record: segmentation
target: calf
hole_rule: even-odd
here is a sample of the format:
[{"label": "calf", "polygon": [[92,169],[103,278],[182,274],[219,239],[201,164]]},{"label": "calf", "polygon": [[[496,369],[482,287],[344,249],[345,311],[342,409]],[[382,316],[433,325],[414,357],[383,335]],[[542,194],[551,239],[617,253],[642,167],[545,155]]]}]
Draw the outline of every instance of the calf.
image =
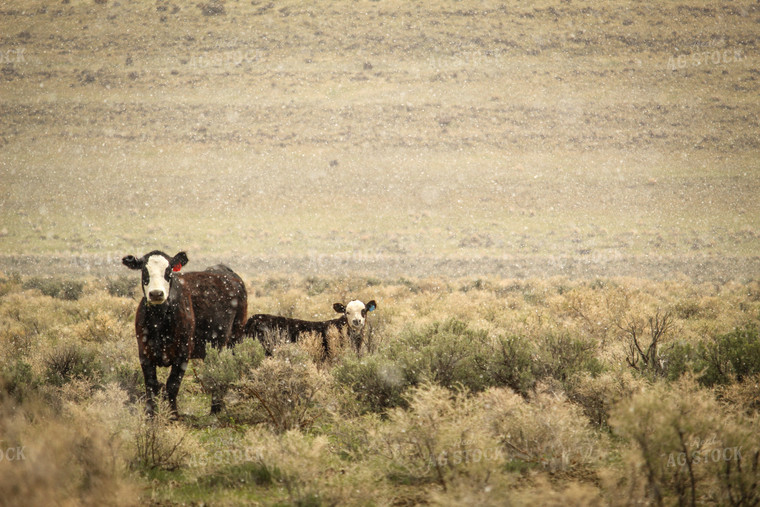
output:
[{"label": "calf", "polygon": [[322,338],[322,344],[325,357],[329,357],[330,353],[328,341],[328,333],[332,327],[340,332],[347,328],[349,340],[356,351],[360,350],[364,340],[366,319],[367,313],[376,309],[375,300],[369,301],[366,305],[357,299],[345,305],[336,302],[333,306],[335,312],[342,313],[341,317],[325,321],[309,321],[265,314],[257,314],[250,317],[245,325],[245,334],[259,340],[263,345],[267,355],[272,355],[271,345],[267,339],[267,333],[274,333],[282,334],[288,342],[298,342],[303,333],[314,333]]},{"label": "calf", "polygon": [[[155,397],[160,389],[156,374],[157,366],[171,367],[166,386],[166,394],[174,417],[178,415],[176,399],[182,379],[190,359],[205,359],[207,343],[220,350],[223,346],[230,346],[242,340],[247,309],[247,293],[242,279],[226,266],[218,265],[199,272],[179,273],[180,269],[189,261],[185,252],[180,252],[172,258],[160,251],[153,251],[140,258],[126,256],[121,261],[130,269],[142,271],[142,288],[144,296],[138,305],[135,322],[139,356],[146,387],[148,412],[152,415],[155,409]],[[221,400],[212,399],[211,413],[221,410]]]}]

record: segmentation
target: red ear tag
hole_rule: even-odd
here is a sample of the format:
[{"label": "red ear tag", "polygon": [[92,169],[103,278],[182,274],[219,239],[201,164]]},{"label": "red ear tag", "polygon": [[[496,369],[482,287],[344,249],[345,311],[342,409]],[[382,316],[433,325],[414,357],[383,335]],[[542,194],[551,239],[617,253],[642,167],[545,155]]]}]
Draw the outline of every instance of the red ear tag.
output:
[{"label": "red ear tag", "polygon": [[173,272],[179,272],[181,269],[181,264],[177,264],[172,267]]}]

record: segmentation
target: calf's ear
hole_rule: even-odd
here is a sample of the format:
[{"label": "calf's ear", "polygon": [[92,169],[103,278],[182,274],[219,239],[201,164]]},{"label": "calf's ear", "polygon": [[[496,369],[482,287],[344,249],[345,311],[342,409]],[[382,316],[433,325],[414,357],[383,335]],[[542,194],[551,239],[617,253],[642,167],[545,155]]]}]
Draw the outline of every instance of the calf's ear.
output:
[{"label": "calf's ear", "polygon": [[373,300],[371,300],[365,305],[367,312],[370,312],[375,310],[377,306],[375,301]]},{"label": "calf's ear", "polygon": [[178,253],[170,260],[170,264],[175,271],[179,271],[181,267],[188,263],[189,260],[186,253],[182,251]]},{"label": "calf's ear", "polygon": [[346,309],[344,305],[341,303],[335,303],[333,306],[334,310],[338,313],[345,313]]},{"label": "calf's ear", "polygon": [[142,269],[144,262],[142,259],[138,259],[131,255],[127,255],[122,259],[122,263],[129,268],[135,270]]}]

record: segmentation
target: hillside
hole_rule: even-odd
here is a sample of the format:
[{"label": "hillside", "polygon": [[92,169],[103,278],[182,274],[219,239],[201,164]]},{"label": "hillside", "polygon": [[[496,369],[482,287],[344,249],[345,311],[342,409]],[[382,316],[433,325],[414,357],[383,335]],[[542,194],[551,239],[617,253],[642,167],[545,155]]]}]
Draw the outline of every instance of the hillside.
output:
[{"label": "hillside", "polygon": [[430,2],[226,2],[192,5],[168,2],[70,1],[51,6],[46,2],[6,1],[1,12],[0,135],[0,270],[13,271],[111,271],[123,255],[158,248],[189,251],[197,260],[225,260],[251,272],[296,272],[304,275],[352,272],[385,276],[642,276],[659,279],[682,273],[696,280],[749,279],[759,274],[760,177],[757,166],[760,77],[758,70],[758,6],[752,2],[646,4],[622,2]]}]

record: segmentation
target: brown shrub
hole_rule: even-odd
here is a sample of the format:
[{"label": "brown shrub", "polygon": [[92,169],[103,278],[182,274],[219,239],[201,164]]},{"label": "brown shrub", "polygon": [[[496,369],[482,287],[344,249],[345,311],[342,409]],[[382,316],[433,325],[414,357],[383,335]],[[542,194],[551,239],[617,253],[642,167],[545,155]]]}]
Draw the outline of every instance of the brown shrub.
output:
[{"label": "brown shrub", "polygon": [[271,355],[278,349],[283,346],[285,346],[290,343],[286,332],[275,329],[268,329],[258,337],[266,353]]},{"label": "brown shrub", "polygon": [[630,371],[622,371],[614,372],[605,372],[596,376],[586,373],[575,375],[565,386],[568,398],[582,408],[584,413],[593,425],[602,428],[608,427],[610,414],[615,405],[621,401],[629,398],[647,385],[646,381],[633,375]]},{"label": "brown shrub", "polygon": [[724,386],[719,386],[716,390],[716,395],[721,402],[734,406],[738,410],[743,410],[749,415],[760,413],[760,398],[757,393],[760,392],[760,374],[749,378],[745,378],[743,382],[732,383]]},{"label": "brown shrub", "polygon": [[81,341],[100,343],[126,338],[127,334],[132,335],[134,330],[129,330],[110,314],[99,312],[88,319],[78,323],[73,326],[74,333]]},{"label": "brown shrub", "polygon": [[144,470],[154,469],[171,470],[179,469],[185,465],[190,455],[186,447],[187,434],[183,427],[178,422],[170,420],[169,416],[171,412],[165,399],[160,401],[158,412],[151,417],[141,418],[134,431],[133,453],[130,464],[133,469]]},{"label": "brown shrub", "polygon": [[599,488],[592,484],[570,480],[570,481],[558,483],[555,479],[553,483],[548,477],[540,476],[531,487],[519,489],[512,497],[516,505],[526,505],[550,507],[599,507],[607,505]]},{"label": "brown shrub", "polygon": [[604,435],[594,431],[586,418],[583,417],[581,408],[567,400],[562,392],[553,392],[544,385],[538,385],[536,394],[529,402],[510,390],[492,389],[483,394],[484,402],[489,408],[485,417],[491,429],[498,436],[507,455],[512,462],[522,462],[551,471],[565,471],[578,468],[588,468],[599,462],[605,441]]},{"label": "brown shrub", "polygon": [[136,505],[138,501],[138,490],[128,473],[122,450],[124,443],[122,433],[110,429],[84,410],[67,411],[64,415],[57,415],[44,406],[31,401],[19,406],[3,406],[0,421],[0,433],[3,437],[1,450],[6,458],[0,461],[0,488],[3,505]]},{"label": "brown shrub", "polygon": [[[301,334],[299,343],[299,346],[315,364],[321,364],[327,357],[324,347],[324,341],[321,335],[317,333],[310,332]],[[333,354],[342,352],[341,339],[340,334],[335,328],[328,330],[328,350]]]},{"label": "brown shrub", "polygon": [[757,417],[749,417],[718,403],[711,391],[700,389],[694,378],[688,377],[670,385],[659,383],[620,403],[613,412],[611,426],[628,441],[621,466],[606,473],[607,488],[615,504],[648,503],[665,503],[694,504],[708,500],[720,504],[748,505],[760,502],[760,470],[757,465],[760,454],[760,437],[757,433]]},{"label": "brown shrub", "polygon": [[248,455],[253,457],[253,464],[259,468],[267,471],[267,475],[286,493],[288,505],[347,505],[388,504],[388,493],[381,479],[373,468],[340,460],[333,451],[330,441],[324,436],[314,436],[295,430],[273,433],[265,427],[258,426],[246,432],[247,450]]},{"label": "brown shrub", "polygon": [[503,468],[507,457],[497,437],[484,419],[488,408],[484,396],[474,397],[463,391],[455,393],[435,384],[426,384],[406,394],[409,410],[398,408],[388,412],[389,421],[376,429],[371,439],[378,457],[380,468],[392,482],[403,484],[436,484],[445,489],[461,476],[466,476],[474,488],[486,488],[499,480],[499,475],[495,471]]},{"label": "brown shrub", "polygon": [[313,425],[316,420],[324,414],[323,393],[328,389],[328,378],[326,373],[320,372],[304,351],[296,345],[287,345],[277,350],[273,357],[265,359],[258,368],[250,369],[237,384],[235,388],[242,400],[251,404],[249,416],[258,421],[266,421],[278,432],[286,431],[295,428],[305,429]]}]

